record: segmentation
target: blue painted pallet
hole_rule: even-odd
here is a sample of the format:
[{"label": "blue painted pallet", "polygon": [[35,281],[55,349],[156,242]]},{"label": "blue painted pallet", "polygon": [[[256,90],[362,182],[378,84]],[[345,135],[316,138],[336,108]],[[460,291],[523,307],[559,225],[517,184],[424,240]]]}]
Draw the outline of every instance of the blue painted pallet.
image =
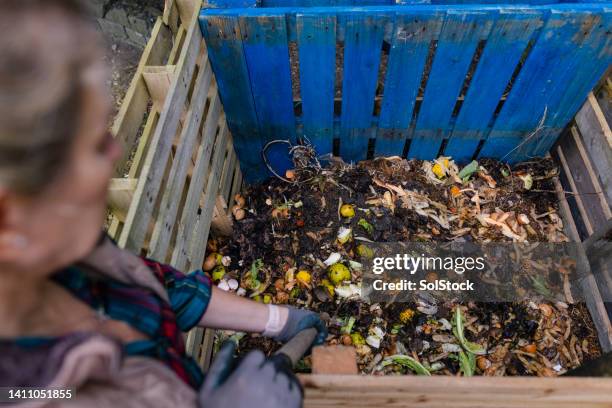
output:
[{"label": "blue painted pallet", "polygon": [[375,95],[385,26],[388,20],[386,16],[362,12],[347,14],[343,20],[345,27],[343,79],[342,88],[342,101],[340,131],[340,155],[352,161],[357,161],[366,159],[369,140],[373,136],[369,130],[371,126]]},{"label": "blue painted pallet", "polygon": [[[248,69],[253,99],[257,116],[259,133],[263,143],[275,140],[289,140],[295,144],[296,129],[293,108],[290,67],[285,14],[269,14],[255,19],[244,16],[239,18],[241,30],[243,37],[243,50]],[[288,157],[286,146],[276,144],[268,150],[268,159],[273,163],[280,174],[284,174],[286,170],[293,166]]]},{"label": "blue painted pallet", "polygon": [[201,21],[201,27],[207,43],[212,70],[214,70],[228,125],[232,132],[234,147],[238,156],[243,174],[248,174],[251,180],[259,180],[268,174],[261,165],[260,152],[263,146],[260,139],[258,121],[252,96],[251,85],[243,49],[242,38],[238,16],[224,16],[212,17]]},{"label": "blue painted pallet", "polygon": [[385,81],[385,85],[374,155],[381,156],[399,155],[403,150],[421,81],[422,74],[432,41],[438,37],[445,13],[438,11],[423,12],[417,13],[407,11],[396,15]]},{"label": "blue painted pallet", "polygon": [[336,19],[332,16],[304,14],[296,15],[297,23],[297,41],[299,56],[299,73],[301,89],[303,135],[321,152],[331,152],[333,148],[335,59],[336,51]]},{"label": "blue painted pallet", "polygon": [[433,63],[426,86],[422,104],[416,124],[415,130],[408,154],[411,158],[430,159],[437,156],[441,146],[443,138],[448,137],[450,130],[451,116],[479,41],[486,38],[497,15],[494,11],[463,11],[448,12],[441,31]]},{"label": "blue painted pallet", "polygon": [[[610,64],[612,56],[609,45],[610,35],[609,12],[599,14],[586,10],[552,10],[548,19],[518,76],[514,85],[505,102],[481,151],[479,156],[500,158],[513,162],[524,160],[547,151],[536,152],[537,146],[545,139],[549,145],[554,140],[585,99],[588,92]],[[560,123],[554,120],[563,100],[567,100],[567,96],[574,99],[574,112],[564,111],[566,121]],[[582,59],[589,49],[592,49],[600,58]],[[608,22],[607,24],[593,24],[594,20]],[[567,91],[577,89],[582,90],[581,94]]]},{"label": "blue painted pallet", "polygon": [[514,4],[537,5],[564,3],[603,3],[607,0],[571,1],[573,0],[521,0],[517,1],[509,0],[207,0],[208,7],[228,8],[261,7],[265,8],[272,7],[305,7],[358,6],[391,5],[435,4],[441,4],[445,5],[456,4]]},{"label": "blue painted pallet", "polygon": [[543,24],[541,11],[525,9],[519,13],[501,12],[490,35],[473,77],[454,126],[451,136],[445,149],[444,154],[452,157],[459,162],[467,162],[472,158],[481,140],[486,134],[488,126],[516,67],[520,59],[535,31]]},{"label": "blue painted pallet", "polygon": [[[227,118],[247,181],[256,181],[269,174],[260,159],[260,150],[265,142],[275,139],[295,140],[297,136],[306,136],[322,155],[331,152],[336,138],[341,156],[348,161],[365,159],[374,140],[374,155],[401,155],[408,139],[408,157],[431,159],[441,152],[465,162],[477,154],[514,161],[545,153],[612,61],[610,22],[611,9],[604,3],[566,3],[534,0],[516,5],[498,5],[492,0],[477,5],[470,1],[457,1],[452,5],[432,1],[420,5],[418,0],[391,5],[388,1],[367,0],[367,6],[355,6],[358,2],[349,0],[277,1],[224,0],[227,8],[236,3],[240,8],[203,9],[200,20]],[[295,42],[299,67],[300,100],[293,101],[289,49],[289,42]],[[285,148],[270,154],[274,166],[281,172],[289,165]],[[343,48],[342,83],[336,84],[336,53]],[[341,98],[334,95],[334,86],[342,86]],[[427,55],[433,56],[433,63],[427,66]],[[425,78],[424,93],[419,91]],[[380,63],[386,53],[387,64]],[[281,4],[294,7],[274,7]]]}]

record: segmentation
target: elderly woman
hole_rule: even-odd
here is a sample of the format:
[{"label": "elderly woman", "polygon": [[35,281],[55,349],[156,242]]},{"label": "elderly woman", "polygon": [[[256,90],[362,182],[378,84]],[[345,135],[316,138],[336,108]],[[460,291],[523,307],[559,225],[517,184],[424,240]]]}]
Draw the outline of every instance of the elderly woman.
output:
[{"label": "elderly woman", "polygon": [[73,400],[46,402],[77,406],[218,407],[293,407],[301,405],[301,391],[292,374],[281,371],[259,351],[247,355],[235,369],[231,364],[233,348],[223,347],[205,379],[196,362],[185,354],[182,332],[198,326],[257,332],[283,342],[309,326],[319,329],[318,344],[326,337],[325,328],[317,314],[287,307],[264,305],[217,290],[202,270],[186,275],[170,267],[123,251],[102,235],[107,185],[120,150],[107,129],[110,110],[102,48],[96,32],[89,24],[76,0],[4,0],[0,1],[0,219],[0,387],[72,388],[76,391]]}]

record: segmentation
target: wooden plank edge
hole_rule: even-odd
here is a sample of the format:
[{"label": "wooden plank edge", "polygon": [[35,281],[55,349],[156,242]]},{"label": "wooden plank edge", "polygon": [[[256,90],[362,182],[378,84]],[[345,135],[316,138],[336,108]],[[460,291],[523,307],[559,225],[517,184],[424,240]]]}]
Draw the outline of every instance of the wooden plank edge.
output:
[{"label": "wooden plank edge", "polygon": [[188,269],[191,270],[200,268],[204,259],[206,244],[212,219],[212,214],[215,201],[218,194],[219,186],[218,184],[225,152],[225,148],[229,131],[226,124],[224,114],[221,119],[222,123],[215,145],[212,161],[205,194],[206,199],[192,238],[190,248],[191,262]]},{"label": "wooden plank edge", "polygon": [[[603,351],[608,352],[612,351],[612,326],[596,282],[592,274],[582,279],[584,297],[590,314],[598,333],[598,338]],[[578,231],[572,216],[571,210],[560,182],[557,177],[553,179],[556,192],[559,202],[559,210],[564,222],[564,228],[569,238],[575,242],[581,242]],[[583,251],[581,261],[589,263]]]},{"label": "wooden plank edge", "polygon": [[608,218],[612,217],[612,212],[610,209],[610,204],[607,202],[603,188],[592,165],[591,161],[583,144],[578,130],[576,126],[571,126],[570,131],[577,148],[580,156],[588,173],[589,177],[601,206],[602,211],[607,219]]},{"label": "wooden plank edge", "polygon": [[589,235],[591,235],[594,230],[587,213],[583,202],[578,190],[571,171],[568,164],[563,151],[560,146],[557,146],[557,153],[563,169],[566,175],[576,202],[580,215]]},{"label": "wooden plank edge", "polygon": [[131,178],[112,178],[109,185],[107,202],[109,207],[113,213],[120,221],[124,220],[132,201],[133,196],[137,183],[137,179]]},{"label": "wooden plank edge", "polygon": [[187,174],[191,156],[196,145],[198,130],[203,119],[203,115],[209,89],[212,84],[212,71],[207,62],[207,54],[203,53],[201,57],[204,68],[199,70],[191,101],[186,118],[186,124],[182,129],[177,148],[171,167],[169,181],[164,187],[163,197],[158,218],[151,241],[150,256],[154,259],[164,259],[171,239],[170,235],[175,224],[179,205],[177,198],[187,182]]},{"label": "wooden plank edge", "polygon": [[234,198],[236,195],[242,191],[243,178],[241,170],[239,161],[237,161],[234,173],[231,190],[229,196],[228,210],[228,215],[232,216],[231,215],[231,209],[235,201]]},{"label": "wooden plank edge", "polygon": [[174,75],[176,65],[165,65],[163,66],[146,66],[143,72],[143,77],[149,93],[153,102],[153,109],[160,110],[163,106]]},{"label": "wooden plank edge", "polygon": [[[177,237],[173,251],[172,258],[172,264],[179,269],[185,269],[190,262],[189,244],[188,244],[196,225],[198,216],[198,209],[200,201],[200,196],[206,185],[206,176],[208,175],[210,166],[210,159],[215,141],[215,137],[221,118],[221,106],[218,94],[215,93],[207,114],[204,127],[201,131],[202,135],[200,144],[197,150],[195,163],[192,176],[189,184],[186,202],[181,215],[181,219],[178,225]],[[218,110],[216,106],[218,103]]]},{"label": "wooden plank edge", "polygon": [[212,358],[212,353],[213,349],[216,330],[209,328],[205,329],[204,337],[202,341],[201,350],[201,354],[199,362],[201,368],[205,371],[207,371],[210,365]]}]

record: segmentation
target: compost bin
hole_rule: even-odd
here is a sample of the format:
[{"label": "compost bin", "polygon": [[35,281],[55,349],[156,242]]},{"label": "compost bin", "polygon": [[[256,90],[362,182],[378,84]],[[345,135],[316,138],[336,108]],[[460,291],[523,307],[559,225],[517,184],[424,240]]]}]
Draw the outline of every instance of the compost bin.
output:
[{"label": "compost bin", "polygon": [[[412,4],[383,1],[351,2],[217,1],[202,5],[199,0],[167,0],[165,14],[157,22],[112,130],[126,148],[111,187],[109,232],[121,245],[188,271],[202,267],[211,224],[218,233],[231,233],[233,197],[242,189],[243,175],[250,184],[270,176],[261,157],[262,147],[273,140],[308,140],[320,155],[333,152],[349,163],[384,155],[430,160],[451,155],[461,167],[474,158],[492,157],[511,163],[550,153],[561,170],[560,182],[554,183],[566,235],[575,241],[584,241],[587,249],[609,234],[611,213],[610,130],[600,101],[591,92],[610,65],[610,10],[605,3],[575,3],[531,2],[527,4]],[[446,406],[610,406],[611,380],[592,378],[536,378],[384,377],[303,375],[307,406]],[[606,282],[590,277],[581,288],[603,351],[609,351],[612,331],[603,299],[610,299]],[[188,350],[206,368],[211,357],[213,333],[196,330],[188,335]],[[290,166],[286,146],[277,143],[268,155],[271,166],[281,175]]]}]

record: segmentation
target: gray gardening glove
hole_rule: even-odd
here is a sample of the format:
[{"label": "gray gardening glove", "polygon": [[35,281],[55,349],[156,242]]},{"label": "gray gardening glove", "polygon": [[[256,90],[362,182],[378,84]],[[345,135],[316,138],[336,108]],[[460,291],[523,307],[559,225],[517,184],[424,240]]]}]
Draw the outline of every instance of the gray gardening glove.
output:
[{"label": "gray gardening glove", "polygon": [[302,388],[290,369],[274,358],[266,359],[263,353],[258,350],[250,352],[240,363],[234,371],[234,356],[236,344],[230,340],[223,344],[207,374],[199,396],[200,408],[251,408],[255,407],[276,408],[302,408]]},{"label": "gray gardening glove", "polygon": [[301,331],[312,327],[317,329],[318,333],[312,345],[319,345],[323,344],[328,334],[327,329],[324,323],[321,319],[319,315],[311,311],[296,308],[288,306],[284,306],[289,310],[287,321],[279,334],[273,338],[275,340],[284,343],[290,340]]}]

